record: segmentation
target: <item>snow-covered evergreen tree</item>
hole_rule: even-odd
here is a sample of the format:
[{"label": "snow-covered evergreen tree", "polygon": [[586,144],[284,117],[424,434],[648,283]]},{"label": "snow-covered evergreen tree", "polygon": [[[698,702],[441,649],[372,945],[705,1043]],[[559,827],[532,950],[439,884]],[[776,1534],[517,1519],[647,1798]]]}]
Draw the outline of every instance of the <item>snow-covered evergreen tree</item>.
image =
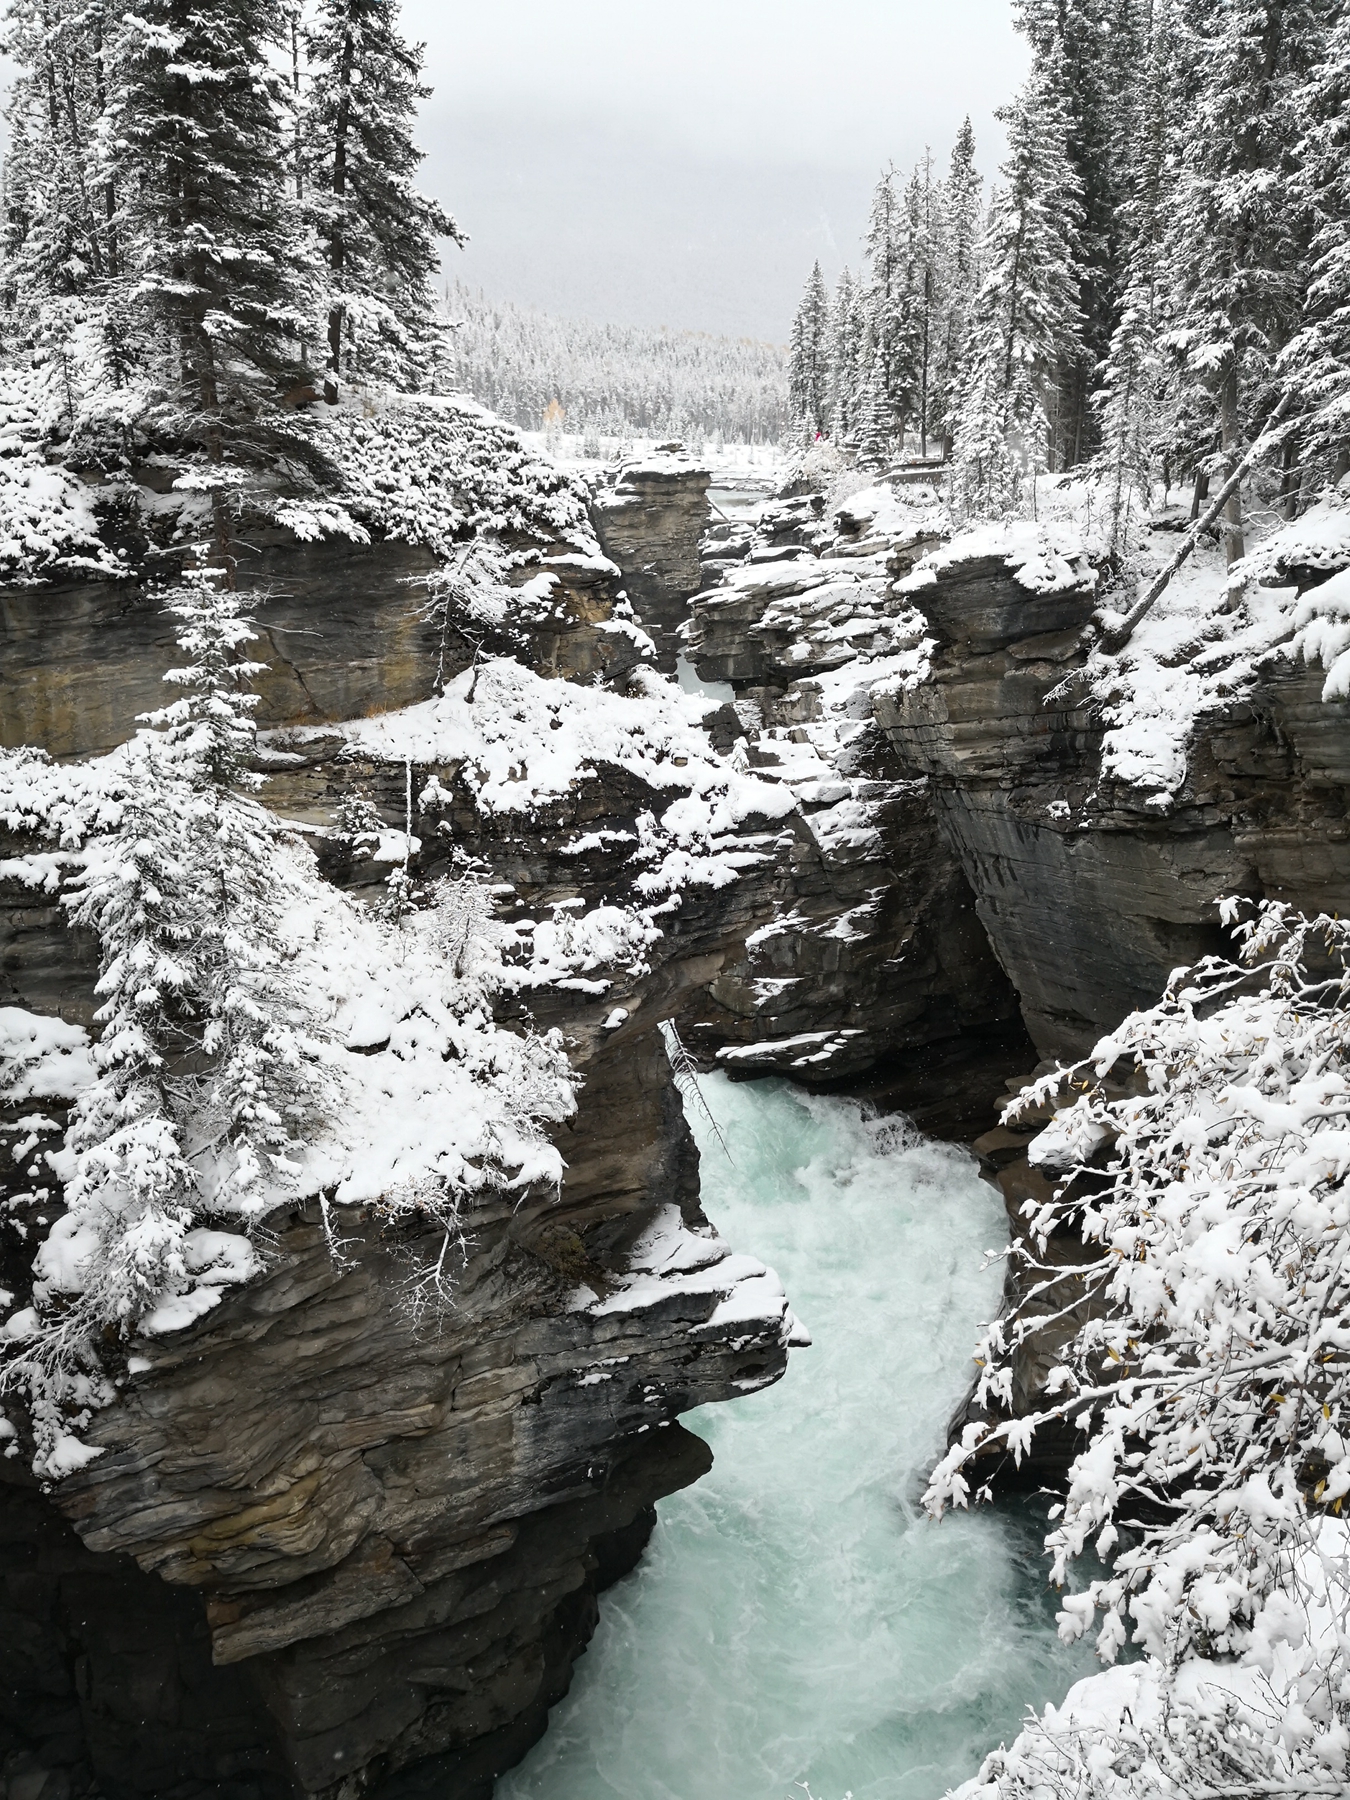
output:
[{"label": "snow-covered evergreen tree", "polygon": [[1096,447],[1096,415],[1090,398],[1120,315],[1121,274],[1125,248],[1122,211],[1132,186],[1129,123],[1146,51],[1150,15],[1164,12],[1172,0],[1016,0],[1016,18],[1039,63],[1053,62],[1065,126],[1064,152],[1075,177],[1079,206],[1076,255],[1078,326],[1074,340],[1063,348],[1057,382],[1057,466],[1070,466],[1090,458]]},{"label": "snow-covered evergreen tree", "polygon": [[1159,259],[1170,187],[1171,101],[1174,87],[1175,43],[1170,7],[1157,8],[1139,79],[1131,91],[1126,137],[1131,191],[1120,220],[1126,242],[1120,312],[1093,400],[1099,441],[1096,465],[1106,481],[1111,522],[1111,542],[1118,553],[1126,549],[1132,523],[1147,508],[1152,478],[1164,442],[1174,437],[1174,396],[1161,340],[1164,294]]},{"label": "snow-covered evergreen tree", "polygon": [[412,179],[423,156],[410,136],[418,102],[430,92],[421,84],[422,48],[409,45],[398,32],[396,0],[321,0],[305,34],[310,62],[310,89],[303,131],[303,188],[331,274],[326,321],[325,399],[336,402],[344,378],[378,379],[408,391],[427,384],[440,352],[435,304],[428,283],[439,262],[438,238],[464,243],[460,228],[440,204],[418,192]]},{"label": "snow-covered evergreen tree", "polygon": [[[281,924],[290,899],[277,822],[248,796],[256,699],[247,685],[262,666],[242,654],[254,633],[235,596],[204,574],[168,597],[188,663],[165,678],[186,690],[183,697],[155,714],[123,756],[116,830],[91,854],[66,899],[73,923],[96,933],[101,952],[98,1077],[78,1098],[69,1139],[75,1165],[66,1198],[89,1240],[78,1247],[78,1300],[61,1313],[31,1354],[60,1367],[90,1331],[111,1324],[132,1329],[148,1306],[182,1286],[192,1272],[190,1235],[209,1222],[246,1227],[285,1190],[303,1126],[322,1102],[321,1033],[286,971],[290,953]],[[253,1254],[236,1234],[230,1254],[247,1263]]]},{"label": "snow-covered evergreen tree", "polygon": [[860,357],[865,333],[864,300],[859,284],[846,266],[837,280],[831,307],[829,349],[830,404],[835,441],[848,450],[856,448],[861,424],[860,379]]},{"label": "snow-covered evergreen tree", "polygon": [[826,432],[830,421],[830,387],[829,376],[830,320],[829,299],[818,260],[813,266],[794,319],[790,341],[788,370],[789,402],[794,419],[809,437]]},{"label": "snow-covered evergreen tree", "polygon": [[[276,411],[282,396],[302,378],[298,346],[312,325],[316,296],[314,272],[305,262],[294,201],[286,189],[289,143],[279,79],[270,63],[282,16],[259,0],[144,0],[136,12],[123,14],[113,57],[112,153],[140,354],[154,391],[146,413],[152,425],[179,443],[191,445],[217,470],[237,460],[256,461],[286,435]],[[215,510],[216,555],[227,568],[232,557],[229,508],[217,490]]]},{"label": "snow-covered evergreen tree", "polygon": [[139,357],[130,332],[120,237],[122,223],[112,162],[108,43],[118,28],[98,0],[12,0],[3,41],[14,71],[5,114],[9,137],[5,159],[3,302],[9,320],[11,349],[31,353],[35,366],[53,371],[51,429],[66,438],[81,434],[90,379],[108,391],[127,387]]},{"label": "snow-covered evergreen tree", "polygon": [[[1298,204],[1297,149],[1306,122],[1302,97],[1324,41],[1327,7],[1321,0],[1232,0],[1231,4],[1188,10],[1185,52],[1200,74],[1195,108],[1180,135],[1178,176],[1169,206],[1161,259],[1168,275],[1171,318],[1166,340],[1180,358],[1184,377],[1207,392],[1217,424],[1223,467],[1232,466],[1275,399],[1274,363],[1296,331],[1307,270],[1309,223]],[[1235,494],[1225,512],[1224,538],[1230,563],[1240,558],[1244,548],[1240,494]]]},{"label": "snow-covered evergreen tree", "polygon": [[980,285],[980,248],[982,217],[982,180],[975,166],[975,139],[969,116],[964,121],[952,151],[948,176],[943,188],[943,297],[942,331],[931,398],[931,429],[948,447],[955,433],[955,419],[965,378],[971,316]]},{"label": "snow-covered evergreen tree", "polygon": [[1350,470],[1350,13],[1343,13],[1330,31],[1310,79],[1295,105],[1309,123],[1300,144],[1295,184],[1298,204],[1311,222],[1310,278],[1299,328],[1284,351],[1274,379],[1278,387],[1294,382],[1299,390],[1303,455],[1314,489],[1320,482],[1339,482]]},{"label": "snow-covered evergreen tree", "polygon": [[1057,379],[1062,360],[1076,355],[1078,315],[1077,229],[1079,214],[1078,185],[1066,153],[1067,131],[1060,60],[1053,55],[1037,60],[1015,105],[1006,111],[1009,147],[982,252],[986,272],[972,318],[968,370],[958,419],[954,498],[963,515],[1001,517],[1017,512],[1026,483],[1052,464],[1056,449]]},{"label": "snow-covered evergreen tree", "polygon": [[859,448],[870,466],[882,467],[902,445],[912,379],[912,322],[908,305],[904,202],[893,166],[883,173],[874,191],[866,238],[867,272],[864,288],[868,342],[862,348],[860,379],[861,411],[865,421]]},{"label": "snow-covered evergreen tree", "polygon": [[912,390],[911,416],[921,455],[927,455],[935,421],[935,399],[940,390],[948,296],[947,224],[942,185],[933,179],[933,157],[927,149],[914,171],[905,193],[907,336],[910,346]]}]

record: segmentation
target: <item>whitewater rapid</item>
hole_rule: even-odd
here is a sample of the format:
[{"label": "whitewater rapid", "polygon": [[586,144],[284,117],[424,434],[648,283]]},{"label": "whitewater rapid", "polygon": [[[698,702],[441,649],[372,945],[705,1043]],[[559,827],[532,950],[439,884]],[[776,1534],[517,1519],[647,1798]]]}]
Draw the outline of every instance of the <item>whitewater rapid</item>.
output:
[{"label": "whitewater rapid", "polygon": [[997,1307],[1000,1269],[981,1269],[982,1252],[1005,1238],[1002,1204],[961,1149],[920,1140],[900,1121],[870,1121],[856,1102],[808,1097],[781,1083],[734,1084],[715,1076],[702,1084],[735,1162],[702,1130],[704,1208],[726,1238],[775,1266],[814,1341],[773,1390],[685,1416],[715,1450],[715,1468],[702,1482],[660,1504],[658,1528],[638,1569],[602,1597],[600,1628],[541,1744],[497,1786],[498,1800],[806,1800],[933,1800],[976,1769],[985,1750],[1014,1735],[1026,1706],[1059,1699],[1092,1659],[1057,1642],[1036,1518],[983,1511],[929,1522],[917,1504],[923,1474],[941,1448],[945,1423],[969,1381],[975,1327]]}]

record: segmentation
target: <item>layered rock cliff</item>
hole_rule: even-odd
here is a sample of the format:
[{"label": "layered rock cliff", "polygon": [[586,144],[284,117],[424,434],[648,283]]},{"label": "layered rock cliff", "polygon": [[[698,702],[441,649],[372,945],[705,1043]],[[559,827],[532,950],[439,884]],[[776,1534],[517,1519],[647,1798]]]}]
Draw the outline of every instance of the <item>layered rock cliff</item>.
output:
[{"label": "layered rock cliff", "polygon": [[[1012,1232],[1024,1230],[1023,1202],[1048,1195],[1047,1177],[1025,1159],[1037,1116],[1000,1128],[993,1103],[1016,1091],[1031,1068],[1080,1058],[1127,1013],[1158,998],[1172,970],[1227,945],[1217,903],[1226,895],[1278,898],[1305,912],[1343,912],[1350,896],[1350,703],[1324,692],[1325,673],[1290,651],[1305,596],[1340,565],[1306,548],[1307,526],[1271,540],[1237,609],[1224,605],[1220,577],[1203,575],[1171,597],[1147,640],[1114,657],[1101,651],[1093,625],[1111,569],[1071,524],[986,529],[952,537],[937,496],[875,489],[829,512],[815,496],[772,507],[748,546],[692,604],[691,654],[701,675],[733,682],[754,761],[792,762],[808,745],[840,785],[800,788],[809,820],[814,796],[844,797],[877,828],[902,797],[908,826],[891,850],[891,863],[946,873],[914,907],[903,956],[883,958],[877,985],[890,997],[900,990],[914,943],[969,907],[997,964],[990,1011],[1014,993],[1026,1039],[1004,1040],[1006,1081],[964,1089],[972,1137],[1005,1195]],[[1026,1343],[1014,1384],[1018,1408],[1030,1407],[1074,1318]],[[1034,1484],[1061,1470],[1071,1445],[1042,1438],[1022,1474]],[[1047,1291],[1046,1312],[1073,1302],[1068,1288]],[[877,781],[861,787],[854,777],[861,758]],[[886,1091],[905,1106],[904,1078]],[[1050,1245],[1072,1262],[1076,1245]]]},{"label": "layered rock cliff", "polygon": [[[111,1358],[118,1394],[81,1427],[87,1458],[40,1486],[24,1418],[0,1465],[6,1780],[28,1800],[108,1795],[479,1794],[538,1734],[596,1620],[596,1595],[640,1554],[657,1499],[701,1473],[707,1450],[675,1421],[690,1406],[763,1387],[782,1372],[795,1324],[774,1276],[721,1241],[699,1208],[697,1161],[657,1027],[669,1019],[705,1063],[865,1093],[977,1146],[999,1178],[1012,1216],[1045,1178],[1026,1164],[1028,1130],[992,1129],[999,1101],[1039,1061],[1074,1056],[1221,936],[1220,894],[1266,894],[1339,911],[1350,883],[1345,702],[1321,698],[1322,675],[1279,653],[1290,606],[1258,597],[1220,628],[1180,608],[1161,639],[1108,667],[1089,630],[1107,569],[1094,547],[1055,527],[954,539],[936,494],[871,490],[831,509],[819,494],[774,503],[753,527],[709,521],[706,474],[673,452],[620,475],[587,519],[587,496],[527,460],[492,422],[462,423],[454,519],[416,483],[413,436],[397,434],[398,510],[260,512],[240,579],[257,595],[264,795],[334,892],[374,903],[471,867],[493,888],[510,976],[494,1000],[498,1025],[562,1035],[578,1086],[575,1110],[551,1134],[567,1166],[561,1186],[484,1190],[465,1209],[452,1304],[428,1313],[409,1303],[409,1278],[436,1249],[417,1213],[297,1192],[268,1217],[265,1265],[188,1326],[143,1335]],[[0,735],[70,760],[109,752],[157,702],[174,646],[144,559],[125,576],[4,590]],[[64,1021],[64,1059],[78,1062],[93,1022],[99,946],[64,925],[61,855],[17,812],[0,847],[0,1010],[14,1044],[34,1019]],[[68,1094],[50,1070],[12,1100],[3,1282],[14,1317],[32,1298],[34,1252],[63,1216],[42,1156],[59,1150]],[[514,559],[509,596],[472,620],[434,604],[456,527],[490,525]],[[108,538],[172,556],[190,532],[161,470],[135,505],[108,504]],[[343,1049],[378,1081],[417,1010],[346,1023]],[[702,701],[662,678],[682,649],[735,700]],[[1055,1345],[1031,1345],[1018,1379],[1029,1402]],[[1036,1478],[1059,1466],[1068,1444],[1046,1447]]]},{"label": "layered rock cliff", "polygon": [[[422,1311],[409,1303],[410,1276],[438,1252],[429,1221],[301,1192],[267,1217],[263,1272],[225,1292],[196,1323],[137,1337],[111,1357],[118,1397],[89,1416],[66,1474],[41,1484],[26,1472],[34,1446],[21,1408],[0,1474],[7,1674],[2,1747],[8,1791],[49,1800],[84,1794],[482,1793],[538,1734],[595,1622],[597,1593],[640,1554],[658,1498],[703,1472],[708,1451],[674,1421],[688,1407],[761,1388],[781,1375],[795,1327],[776,1278],[720,1240],[698,1206],[698,1161],[658,1032],[772,914],[777,858],[794,844],[788,799],[721,764],[697,724],[700,708],[636,667],[645,650],[618,576],[582,528],[552,536],[536,517],[503,638],[447,639],[420,605],[433,558],[398,541],[304,543],[256,520],[263,705],[268,802],[312,847],[326,880],[377,899],[396,867],[414,887],[466,862],[489,872],[520,971],[498,1016],[565,1035],[579,1101],[555,1137],[567,1167],[561,1188],[484,1192],[465,1208],[452,1303]],[[70,758],[105,752],[154,703],[173,642],[151,592],[132,580],[6,593],[5,736]],[[28,1020],[60,1017],[78,1041],[94,1017],[98,946],[64,927],[48,843],[11,813],[1,866],[0,1015],[21,1047]],[[60,1076],[38,1060],[5,1113],[21,1154],[8,1170],[4,1282],[16,1321],[31,1298],[34,1251],[63,1218],[44,1150],[58,1151],[65,1105]],[[347,1032],[348,1051],[379,1069],[389,1022]],[[375,826],[364,836],[334,825],[348,800]],[[594,920],[641,922],[609,948]],[[687,519],[691,552],[704,521],[701,504]]]}]

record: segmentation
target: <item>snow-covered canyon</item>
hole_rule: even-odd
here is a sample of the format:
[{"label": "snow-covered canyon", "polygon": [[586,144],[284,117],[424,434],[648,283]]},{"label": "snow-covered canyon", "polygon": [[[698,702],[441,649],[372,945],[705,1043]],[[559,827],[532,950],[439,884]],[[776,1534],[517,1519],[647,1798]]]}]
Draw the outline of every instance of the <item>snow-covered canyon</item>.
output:
[{"label": "snow-covered canyon", "polygon": [[[464,402],[404,402],[324,424],[346,471],[342,500],[255,495],[239,605],[256,611],[257,719],[233,725],[263,786],[246,803],[156,760],[164,734],[135,733],[176,650],[154,587],[110,548],[132,508],[163,557],[200,527],[202,501],[157,464],[141,482],[62,488],[37,521],[48,584],[6,590],[0,1018],[7,1061],[6,1337],[29,1386],[13,1400],[0,1490],[17,1572],[1,1623],[34,1647],[17,1677],[29,1721],[24,1778],[194,1793],[484,1793],[546,1733],[514,1791],[571,1796],[650,1731],[666,1653],[717,1696],[685,1695],[711,1722],[688,1779],[812,1780],[815,1796],[937,1793],[1085,1665],[1057,1647],[1031,1525],[988,1514],[924,1525],[915,1510],[999,1283],[977,1254],[1051,1191],[1028,1149],[1059,1101],[1000,1126],[998,1108],[1040,1064],[1079,1054],[1160,993],[1174,965],[1227,942],[1215,900],[1233,891],[1333,909],[1346,884],[1344,701],[1322,666],[1340,654],[1334,505],[1319,536],[1272,536],[1241,607],[1215,609],[1202,580],[1178,586],[1125,656],[1106,656],[1092,630],[1104,556],[1070,506],[1037,524],[955,533],[938,493],[908,484],[784,493],[752,516],[711,516],[708,472],[674,449],[625,468],[597,494]],[[94,979],[115,969],[94,899],[68,928],[66,895],[109,894],[153,853],[181,855],[202,821],[253,846],[249,894],[282,964],[320,1083],[295,1170],[255,1215],[238,1167],[211,1160],[152,1309],[51,1386],[41,1352],[89,1299],[90,1243],[119,1258],[128,1236],[80,1130],[99,1087]],[[976,1150],[1008,1213],[962,1151],[890,1146],[849,1102],[712,1082],[735,1162],[695,1154],[693,1066],[851,1094]],[[703,1590],[780,1654],[739,1689],[694,1655]],[[1042,1431],[1019,1471],[991,1437],[982,1474],[1000,1488],[1061,1478],[1078,1438]],[[1012,1412],[1040,1407],[1058,1343],[1034,1332],[1014,1350]],[[707,1473],[709,1441],[725,1449],[716,1478],[670,1504],[657,1554],[610,1603],[596,1598],[636,1566],[662,1501]],[[455,532],[492,534],[504,560],[467,578]],[[182,898],[186,935],[217,930],[208,888]],[[606,1603],[614,1613],[563,1712],[557,1709]],[[844,1564],[808,1553],[828,1517],[848,1548]],[[815,1656],[851,1675],[804,1698]],[[692,1062],[672,1070],[660,1027],[672,1021]]]}]

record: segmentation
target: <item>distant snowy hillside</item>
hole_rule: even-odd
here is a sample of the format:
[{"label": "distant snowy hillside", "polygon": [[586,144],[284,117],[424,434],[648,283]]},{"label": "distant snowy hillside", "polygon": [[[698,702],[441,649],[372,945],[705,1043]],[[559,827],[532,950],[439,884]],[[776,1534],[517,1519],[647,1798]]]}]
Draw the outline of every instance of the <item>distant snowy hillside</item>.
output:
[{"label": "distant snowy hillside", "polygon": [[456,378],[476,399],[526,429],[557,429],[597,438],[681,437],[699,446],[706,440],[776,444],[785,429],[787,414],[786,351],[773,344],[685,331],[653,330],[558,318],[508,303],[498,304],[457,282],[447,293],[447,310],[453,323]]}]

